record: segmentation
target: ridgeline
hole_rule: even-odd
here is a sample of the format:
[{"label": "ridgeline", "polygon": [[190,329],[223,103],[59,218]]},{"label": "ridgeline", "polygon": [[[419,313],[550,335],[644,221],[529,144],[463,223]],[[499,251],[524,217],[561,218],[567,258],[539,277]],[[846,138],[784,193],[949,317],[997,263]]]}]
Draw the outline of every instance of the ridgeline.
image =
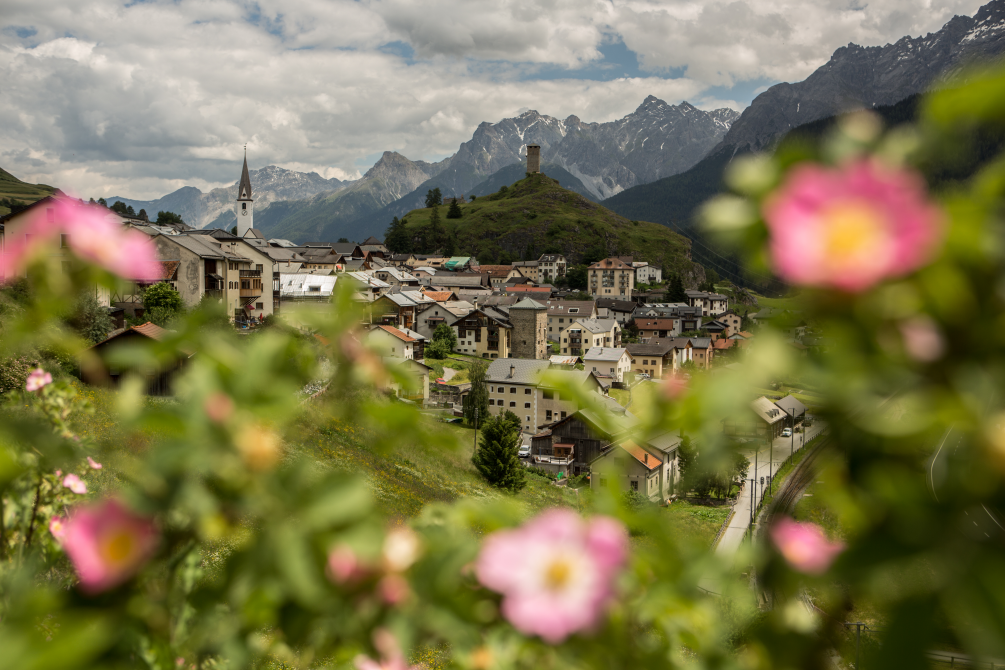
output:
[{"label": "ridgeline", "polygon": [[[690,261],[690,241],[664,226],[649,222],[629,220],[574,192],[562,188],[557,181],[544,174],[532,174],[496,192],[459,205],[462,215],[460,219],[448,219],[449,201],[438,207],[441,229],[438,247],[461,254],[475,256],[483,264],[537,259],[542,253],[562,253],[571,265],[583,262],[585,257],[628,256],[664,268],[664,272],[678,272],[687,277],[703,272]],[[411,210],[404,218],[415,249],[429,248],[431,208]]]}]

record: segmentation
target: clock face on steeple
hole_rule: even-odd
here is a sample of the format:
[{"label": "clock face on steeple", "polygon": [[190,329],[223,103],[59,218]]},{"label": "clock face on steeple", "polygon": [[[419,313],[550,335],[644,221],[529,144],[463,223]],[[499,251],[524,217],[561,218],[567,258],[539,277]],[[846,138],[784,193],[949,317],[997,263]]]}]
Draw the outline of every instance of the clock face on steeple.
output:
[{"label": "clock face on steeple", "polygon": [[246,216],[248,212],[245,208],[244,210],[241,211],[242,215],[244,215]]}]

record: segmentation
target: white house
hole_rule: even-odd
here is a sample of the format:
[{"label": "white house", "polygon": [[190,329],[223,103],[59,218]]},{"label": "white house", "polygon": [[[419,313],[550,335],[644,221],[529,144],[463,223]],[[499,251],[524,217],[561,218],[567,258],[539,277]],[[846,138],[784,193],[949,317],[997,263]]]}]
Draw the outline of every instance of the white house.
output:
[{"label": "white house", "polygon": [[393,326],[379,325],[372,329],[368,334],[368,340],[384,357],[409,360],[414,360],[414,345],[416,340]]},{"label": "white house", "polygon": [[662,268],[650,265],[646,262],[633,262],[632,265],[635,269],[635,284],[643,283],[648,284],[657,284],[662,282]]},{"label": "white house", "polygon": [[612,377],[616,382],[623,382],[625,373],[631,371],[632,358],[627,349],[620,347],[591,347],[583,357],[584,366],[587,371],[592,371],[599,375]]}]

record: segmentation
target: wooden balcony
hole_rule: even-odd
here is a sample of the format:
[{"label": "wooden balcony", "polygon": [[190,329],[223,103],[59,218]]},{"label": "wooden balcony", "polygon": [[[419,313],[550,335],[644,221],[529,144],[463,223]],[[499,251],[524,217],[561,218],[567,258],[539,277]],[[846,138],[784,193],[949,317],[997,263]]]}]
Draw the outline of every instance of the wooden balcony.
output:
[{"label": "wooden balcony", "polygon": [[262,288],[241,288],[239,291],[239,296],[242,298],[251,298],[260,297],[263,293]]}]

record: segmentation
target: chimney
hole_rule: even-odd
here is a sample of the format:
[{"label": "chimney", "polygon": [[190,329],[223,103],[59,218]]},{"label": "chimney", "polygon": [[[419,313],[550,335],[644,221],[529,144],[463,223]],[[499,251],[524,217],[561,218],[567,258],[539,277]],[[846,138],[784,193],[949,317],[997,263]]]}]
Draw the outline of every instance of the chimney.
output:
[{"label": "chimney", "polygon": [[648,453],[644,453],[644,462],[647,466],[648,464],[649,455]]},{"label": "chimney", "polygon": [[512,378],[515,376],[515,366],[511,364],[509,377]]}]

